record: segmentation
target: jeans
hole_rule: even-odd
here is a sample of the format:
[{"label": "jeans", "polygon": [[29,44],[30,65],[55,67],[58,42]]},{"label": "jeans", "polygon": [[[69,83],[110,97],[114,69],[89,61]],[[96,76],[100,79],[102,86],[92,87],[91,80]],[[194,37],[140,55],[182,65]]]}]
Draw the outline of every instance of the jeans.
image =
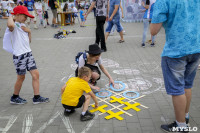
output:
[{"label": "jeans", "polygon": [[165,85],[166,90],[168,95],[182,95],[185,93],[184,89],[188,89],[192,88],[194,79],[196,74],[197,69],[200,62],[200,53],[196,53],[198,54],[193,54],[178,58],[162,57],[161,65],[162,67],[163,74]]},{"label": "jeans", "polygon": [[104,26],[106,19],[106,17],[104,16],[96,16],[96,42],[99,46],[99,42],[101,41],[101,49],[106,49],[105,39],[104,30]]},{"label": "jeans", "polygon": [[[145,43],[146,39],[147,32],[149,27],[150,21],[150,19],[143,19],[144,28],[143,35],[142,43]],[[155,36],[152,36],[152,42],[153,44],[155,40]]]}]

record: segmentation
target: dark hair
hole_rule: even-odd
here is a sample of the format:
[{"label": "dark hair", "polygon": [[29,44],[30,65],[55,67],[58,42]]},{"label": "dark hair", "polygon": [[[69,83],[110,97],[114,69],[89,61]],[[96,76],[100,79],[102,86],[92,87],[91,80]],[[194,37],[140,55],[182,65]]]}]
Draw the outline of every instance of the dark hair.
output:
[{"label": "dark hair", "polygon": [[63,9],[63,11],[66,11],[68,8],[68,4],[66,2]]},{"label": "dark hair", "polygon": [[146,5],[150,5],[150,0],[146,0]]}]

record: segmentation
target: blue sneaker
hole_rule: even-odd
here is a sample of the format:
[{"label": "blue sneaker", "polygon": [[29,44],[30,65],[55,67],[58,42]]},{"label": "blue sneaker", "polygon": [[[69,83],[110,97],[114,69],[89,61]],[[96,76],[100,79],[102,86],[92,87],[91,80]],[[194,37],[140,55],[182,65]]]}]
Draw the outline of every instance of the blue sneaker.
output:
[{"label": "blue sneaker", "polygon": [[18,104],[18,105],[22,104],[26,104],[28,102],[26,100],[20,97],[15,98],[14,99],[12,95],[10,102],[12,104]]},{"label": "blue sneaker", "polygon": [[38,99],[35,99],[33,96],[33,104],[45,103],[49,102],[49,98],[45,98],[40,96]]}]

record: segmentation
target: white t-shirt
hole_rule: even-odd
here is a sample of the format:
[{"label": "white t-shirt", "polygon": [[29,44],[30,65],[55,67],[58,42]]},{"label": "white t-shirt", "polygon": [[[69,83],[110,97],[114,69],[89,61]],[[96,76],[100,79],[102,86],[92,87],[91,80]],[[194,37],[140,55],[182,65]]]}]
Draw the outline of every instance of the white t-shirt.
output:
[{"label": "white t-shirt", "polygon": [[8,7],[9,1],[1,1],[2,7],[4,9],[8,9]]},{"label": "white t-shirt", "polygon": [[31,51],[29,43],[29,40],[28,33],[23,31],[21,28],[21,26],[25,26],[26,28],[26,25],[22,23],[16,22],[15,21],[15,26],[13,32],[12,30],[11,39],[13,47],[13,55],[18,56],[28,52],[32,52]]},{"label": "white t-shirt", "polygon": [[48,3],[42,2],[42,5],[44,9],[44,11],[47,11],[48,7]]},{"label": "white t-shirt", "polygon": [[[84,66],[85,64],[85,59],[83,57],[83,53],[79,58],[79,62],[78,67],[80,68]],[[100,65],[102,64],[102,61],[101,56],[96,64],[96,62],[93,64],[90,65],[97,66],[97,64]],[[88,56],[88,53],[85,54]]]},{"label": "white t-shirt", "polygon": [[38,10],[42,10],[42,3],[40,2],[35,2],[35,4],[34,4],[36,9]]},{"label": "white t-shirt", "polygon": [[74,8],[73,6],[72,11],[73,12],[77,13],[78,12],[75,6]]}]

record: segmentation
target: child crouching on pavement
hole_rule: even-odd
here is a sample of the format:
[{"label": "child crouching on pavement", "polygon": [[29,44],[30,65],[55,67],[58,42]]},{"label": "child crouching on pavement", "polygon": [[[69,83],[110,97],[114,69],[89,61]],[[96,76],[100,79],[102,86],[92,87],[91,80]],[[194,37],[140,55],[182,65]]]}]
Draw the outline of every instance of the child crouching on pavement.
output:
[{"label": "child crouching on pavement", "polygon": [[[88,105],[89,107],[91,96],[95,103],[95,108],[99,107],[98,106],[98,102],[97,99],[95,95],[92,91],[88,83],[91,77],[91,72],[90,68],[82,66],[78,71],[78,77],[73,77],[68,80],[66,84],[62,87],[61,91],[62,97],[61,102],[64,108],[65,108],[64,113],[65,116],[69,116],[70,114],[74,113],[76,108],[80,108],[83,104],[83,108],[80,119],[81,121],[85,121],[93,119],[95,115],[89,112],[88,109]],[[83,93],[86,92],[86,93],[84,96]]]}]

